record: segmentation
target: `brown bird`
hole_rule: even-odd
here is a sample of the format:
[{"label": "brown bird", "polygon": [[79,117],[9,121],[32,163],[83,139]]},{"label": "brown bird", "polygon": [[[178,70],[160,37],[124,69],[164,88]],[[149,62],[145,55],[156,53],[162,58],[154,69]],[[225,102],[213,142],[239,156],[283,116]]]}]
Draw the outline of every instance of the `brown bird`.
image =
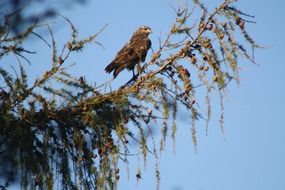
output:
[{"label": "brown bird", "polygon": [[123,48],[119,51],[114,59],[104,70],[108,73],[112,73],[110,72],[114,71],[113,73],[114,79],[123,69],[127,68],[128,70],[132,70],[133,74],[133,77],[135,77],[134,69],[137,63],[144,62],[148,51],[151,46],[151,42],[149,38],[148,39],[148,35],[152,32],[150,27],[145,26],[141,26],[135,31],[130,39],[127,44],[125,44]]}]

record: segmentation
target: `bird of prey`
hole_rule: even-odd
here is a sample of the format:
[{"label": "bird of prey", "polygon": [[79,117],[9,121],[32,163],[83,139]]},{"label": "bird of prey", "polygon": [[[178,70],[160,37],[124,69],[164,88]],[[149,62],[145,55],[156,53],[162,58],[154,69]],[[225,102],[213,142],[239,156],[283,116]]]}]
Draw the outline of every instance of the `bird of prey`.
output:
[{"label": "bird of prey", "polygon": [[151,42],[149,38],[148,39],[148,35],[152,32],[150,27],[146,26],[141,26],[135,31],[130,39],[127,44],[125,44],[123,48],[118,52],[114,59],[105,69],[106,73],[111,73],[113,70],[113,75],[115,79],[119,73],[124,69],[127,68],[128,70],[132,70],[133,74],[133,77],[135,77],[134,71],[135,65],[141,62],[144,62],[148,51],[151,46]]}]

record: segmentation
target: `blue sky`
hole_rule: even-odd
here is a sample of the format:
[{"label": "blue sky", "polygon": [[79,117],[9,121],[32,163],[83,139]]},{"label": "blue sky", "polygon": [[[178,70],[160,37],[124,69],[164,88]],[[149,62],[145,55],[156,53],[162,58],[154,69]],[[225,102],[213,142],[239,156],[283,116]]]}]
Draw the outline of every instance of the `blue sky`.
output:
[{"label": "blue sky", "polygon": [[[238,6],[247,13],[254,15],[257,23],[249,25],[249,31],[259,44],[267,48],[257,50],[255,56],[258,66],[245,62],[241,62],[241,85],[231,84],[230,88],[230,95],[225,102],[225,134],[221,133],[218,123],[218,117],[215,113],[210,124],[208,137],[205,133],[205,125],[197,126],[198,146],[198,153],[195,153],[191,138],[190,123],[180,121],[176,138],[176,150],[174,155],[171,139],[169,140],[166,149],[162,154],[159,164],[161,174],[160,189],[165,190],[264,190],[272,189],[277,190],[285,190],[285,120],[285,99],[285,73],[285,47],[285,22],[283,22],[285,6],[285,1],[279,0],[268,1],[264,0],[239,1]],[[158,36],[165,35],[176,17],[169,4],[174,4],[178,1],[154,0],[131,0],[113,1],[109,0],[103,1],[94,0],[83,6],[78,6],[70,10],[66,10],[61,13],[68,17],[79,30],[80,36],[87,36],[97,31],[108,22],[106,30],[98,37],[98,41],[104,45],[104,49],[96,45],[90,45],[80,54],[71,58],[80,64],[70,70],[78,76],[83,75],[89,80],[100,84],[112,76],[104,74],[104,68],[111,60],[115,54],[128,39],[135,28],[141,25],[149,25],[153,30],[152,39],[155,49]],[[129,181],[123,173],[118,190],[128,189],[145,190],[155,189],[156,183],[154,176],[154,160],[149,158],[145,172],[143,169],[143,179],[137,184],[135,180],[136,163],[131,164]],[[56,27],[56,39],[61,41],[68,40],[66,27]],[[121,84],[130,77],[131,73],[125,72],[114,81],[114,86]],[[33,67],[35,76],[39,76],[45,66],[39,64]],[[33,48],[42,47],[42,45],[35,43]],[[57,21],[56,25],[61,25],[65,22]],[[44,54],[37,55],[39,61]],[[213,100],[213,104],[218,104],[218,100]]]}]

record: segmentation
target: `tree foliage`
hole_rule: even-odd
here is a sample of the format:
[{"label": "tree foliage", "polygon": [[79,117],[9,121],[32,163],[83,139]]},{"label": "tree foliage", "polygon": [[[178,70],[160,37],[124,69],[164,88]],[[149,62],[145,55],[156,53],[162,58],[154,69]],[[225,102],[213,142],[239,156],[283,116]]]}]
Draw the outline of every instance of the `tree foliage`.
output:
[{"label": "tree foliage", "polygon": [[[200,118],[204,119],[207,126],[212,112],[210,98],[212,90],[220,94],[221,109],[223,106],[223,97],[228,84],[232,80],[239,83],[239,58],[244,57],[254,64],[254,57],[247,49],[254,49],[258,46],[246,31],[246,23],[251,22],[252,16],[246,14],[234,6],[235,0],[224,0],[217,8],[210,10],[201,1],[193,0],[192,6],[183,5],[175,8],[174,22],[165,38],[159,40],[159,48],[154,50],[148,61],[143,65],[138,67],[138,76],[136,80],[132,79],[118,89],[106,91],[109,85],[110,81],[100,85],[90,85],[83,76],[78,78],[71,75],[68,71],[70,55],[79,52],[86,44],[94,42],[103,29],[97,33],[85,39],[79,39],[77,30],[70,20],[63,17],[70,26],[71,32],[70,39],[63,47],[59,48],[50,25],[40,25],[38,21],[18,33],[10,33],[8,26],[2,25],[0,33],[0,59],[14,55],[18,59],[12,66],[12,71],[6,68],[4,62],[0,66],[0,175],[3,182],[1,188],[7,188],[11,183],[16,182],[26,189],[115,189],[120,175],[119,163],[128,164],[129,156],[134,154],[144,159],[149,155],[158,159],[158,152],[163,150],[170,131],[174,139],[177,127],[176,120],[178,107],[183,107],[189,114],[191,122],[192,140],[196,147],[197,143],[195,128],[195,121]],[[25,45],[28,37],[33,35],[51,47],[52,59],[51,67],[31,83],[23,62],[33,64],[25,55],[34,53],[29,51]],[[198,103],[202,98],[195,95],[197,89],[204,89],[207,106],[207,113],[202,113]],[[161,130],[161,139],[158,151],[151,138],[154,127]],[[39,27],[44,28],[49,31],[50,37],[43,37],[36,33]],[[140,145],[136,153],[130,151],[130,141]],[[221,127],[223,122],[223,110],[220,110],[221,114]],[[136,175],[138,179],[142,176],[139,169]],[[159,183],[159,172],[156,168],[157,179]]]}]

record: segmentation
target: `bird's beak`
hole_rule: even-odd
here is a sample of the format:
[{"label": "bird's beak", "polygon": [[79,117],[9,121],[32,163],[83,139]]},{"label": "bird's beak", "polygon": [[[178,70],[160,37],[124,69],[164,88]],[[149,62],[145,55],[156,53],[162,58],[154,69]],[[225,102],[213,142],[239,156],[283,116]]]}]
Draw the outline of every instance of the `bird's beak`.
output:
[{"label": "bird's beak", "polygon": [[152,31],[151,28],[150,30],[149,28],[148,31],[151,35]]}]

